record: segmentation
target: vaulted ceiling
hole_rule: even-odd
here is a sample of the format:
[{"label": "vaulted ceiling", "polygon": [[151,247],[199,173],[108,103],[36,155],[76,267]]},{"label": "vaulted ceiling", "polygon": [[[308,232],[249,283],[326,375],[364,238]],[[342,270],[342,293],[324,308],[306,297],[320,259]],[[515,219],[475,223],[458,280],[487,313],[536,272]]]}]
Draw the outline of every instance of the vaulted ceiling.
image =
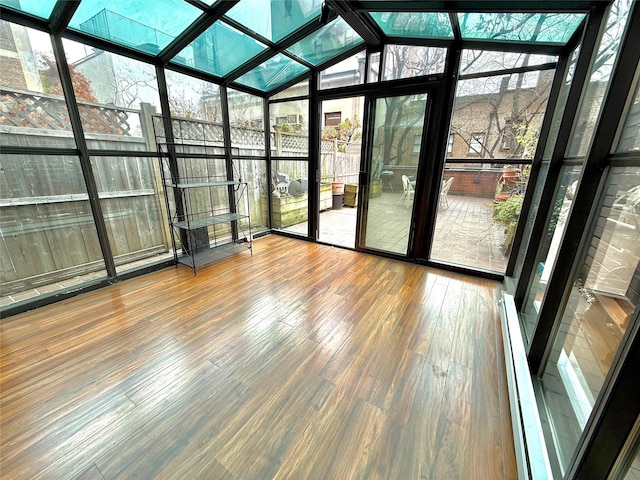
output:
[{"label": "vaulted ceiling", "polygon": [[522,1],[478,1],[283,0],[0,0],[2,18],[28,24],[98,48],[108,50],[264,96],[303,79],[315,70],[320,71],[366,48],[376,51],[386,44],[409,44],[555,54],[572,47],[579,41],[586,16],[597,2],[581,0],[543,0],[533,3]]}]

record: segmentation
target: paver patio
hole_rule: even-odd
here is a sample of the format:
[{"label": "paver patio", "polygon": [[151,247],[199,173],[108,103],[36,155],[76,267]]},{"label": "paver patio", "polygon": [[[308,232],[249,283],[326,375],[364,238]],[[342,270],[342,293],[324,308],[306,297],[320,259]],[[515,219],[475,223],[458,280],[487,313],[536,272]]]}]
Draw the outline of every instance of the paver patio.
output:
[{"label": "paver patio", "polygon": [[[432,259],[439,261],[502,273],[505,272],[507,259],[502,251],[505,238],[504,227],[493,220],[492,199],[457,195],[449,195],[449,208],[439,208],[432,250]],[[399,253],[406,253],[408,229],[411,211],[408,205],[398,205],[401,193],[384,192],[382,196],[370,200],[370,210],[367,231],[367,245],[374,248]],[[321,212],[319,239],[323,242],[353,248],[355,244],[356,208],[345,207],[337,210],[328,210]],[[307,221],[284,229],[288,232],[306,234],[307,230]]]}]

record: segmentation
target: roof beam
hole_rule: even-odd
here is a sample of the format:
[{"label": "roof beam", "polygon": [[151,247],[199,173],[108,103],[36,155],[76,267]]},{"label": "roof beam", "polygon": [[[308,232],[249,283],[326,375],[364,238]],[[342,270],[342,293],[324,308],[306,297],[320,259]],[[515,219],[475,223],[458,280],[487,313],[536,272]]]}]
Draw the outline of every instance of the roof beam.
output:
[{"label": "roof beam", "polygon": [[66,29],[62,34],[62,37],[94,48],[100,50],[123,56],[154,65],[157,65],[157,57],[151,54],[125,46],[119,44],[111,41],[93,36],[79,31]]},{"label": "roof beam", "polygon": [[13,23],[27,27],[36,29],[50,33],[51,30],[47,20],[28,14],[13,10],[0,5],[0,19],[8,22]]},{"label": "roof beam", "polygon": [[314,20],[308,23],[279,41],[277,44],[269,42],[270,48],[240,66],[225,76],[225,83],[228,84],[236,79],[277,54],[282,53],[310,69],[316,69],[313,65],[286,52],[287,48],[314,32],[321,28],[323,24],[314,19]]},{"label": "roof beam", "polygon": [[186,47],[218,20],[229,10],[237,4],[240,0],[227,0],[227,1],[216,3],[213,9],[199,17],[185,30],[166,47],[161,51],[158,57],[163,64],[165,64]]},{"label": "roof beam", "polygon": [[[538,0],[534,2],[509,2],[502,0],[485,0],[481,2],[474,0],[397,0],[392,2],[376,0],[361,0],[351,2],[355,12],[365,11],[406,12],[412,11],[419,12],[443,12],[447,11],[460,12],[537,12],[554,13],[589,12],[596,4],[600,5],[604,2],[597,0]],[[608,4],[612,0],[607,0]]]},{"label": "roof beam", "polygon": [[350,3],[345,0],[325,0],[327,4],[349,24],[368,45],[376,46],[381,44],[384,36],[375,22],[372,21],[368,15],[363,15],[355,11]]},{"label": "roof beam", "polygon": [[67,1],[58,1],[54,7],[50,16],[49,22],[52,33],[61,33],[68,25],[80,4],[80,0],[69,0]]}]

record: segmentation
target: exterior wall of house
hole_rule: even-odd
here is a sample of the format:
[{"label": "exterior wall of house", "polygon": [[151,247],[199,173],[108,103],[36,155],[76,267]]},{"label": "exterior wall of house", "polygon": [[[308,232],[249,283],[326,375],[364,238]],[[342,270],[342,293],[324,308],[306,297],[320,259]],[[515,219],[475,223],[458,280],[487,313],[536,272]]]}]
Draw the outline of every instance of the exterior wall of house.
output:
[{"label": "exterior wall of house", "polygon": [[26,28],[18,25],[8,23],[4,21],[0,21],[0,70],[2,73],[2,84],[5,86],[11,86],[14,88],[42,92],[43,88],[40,79]]}]

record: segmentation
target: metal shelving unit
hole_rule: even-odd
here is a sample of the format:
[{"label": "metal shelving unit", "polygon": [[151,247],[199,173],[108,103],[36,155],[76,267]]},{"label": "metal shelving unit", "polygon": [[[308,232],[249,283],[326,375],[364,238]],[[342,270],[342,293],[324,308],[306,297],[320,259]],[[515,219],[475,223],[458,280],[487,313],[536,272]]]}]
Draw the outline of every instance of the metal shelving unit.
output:
[{"label": "metal shelving unit", "polygon": [[233,164],[228,168],[229,163],[219,145],[207,143],[205,135],[195,139],[191,131],[190,139],[174,138],[174,142],[169,142],[156,132],[161,175],[173,249],[176,262],[190,267],[196,275],[196,268],[232,254],[248,250],[252,253],[252,238],[248,186],[233,169]]}]

